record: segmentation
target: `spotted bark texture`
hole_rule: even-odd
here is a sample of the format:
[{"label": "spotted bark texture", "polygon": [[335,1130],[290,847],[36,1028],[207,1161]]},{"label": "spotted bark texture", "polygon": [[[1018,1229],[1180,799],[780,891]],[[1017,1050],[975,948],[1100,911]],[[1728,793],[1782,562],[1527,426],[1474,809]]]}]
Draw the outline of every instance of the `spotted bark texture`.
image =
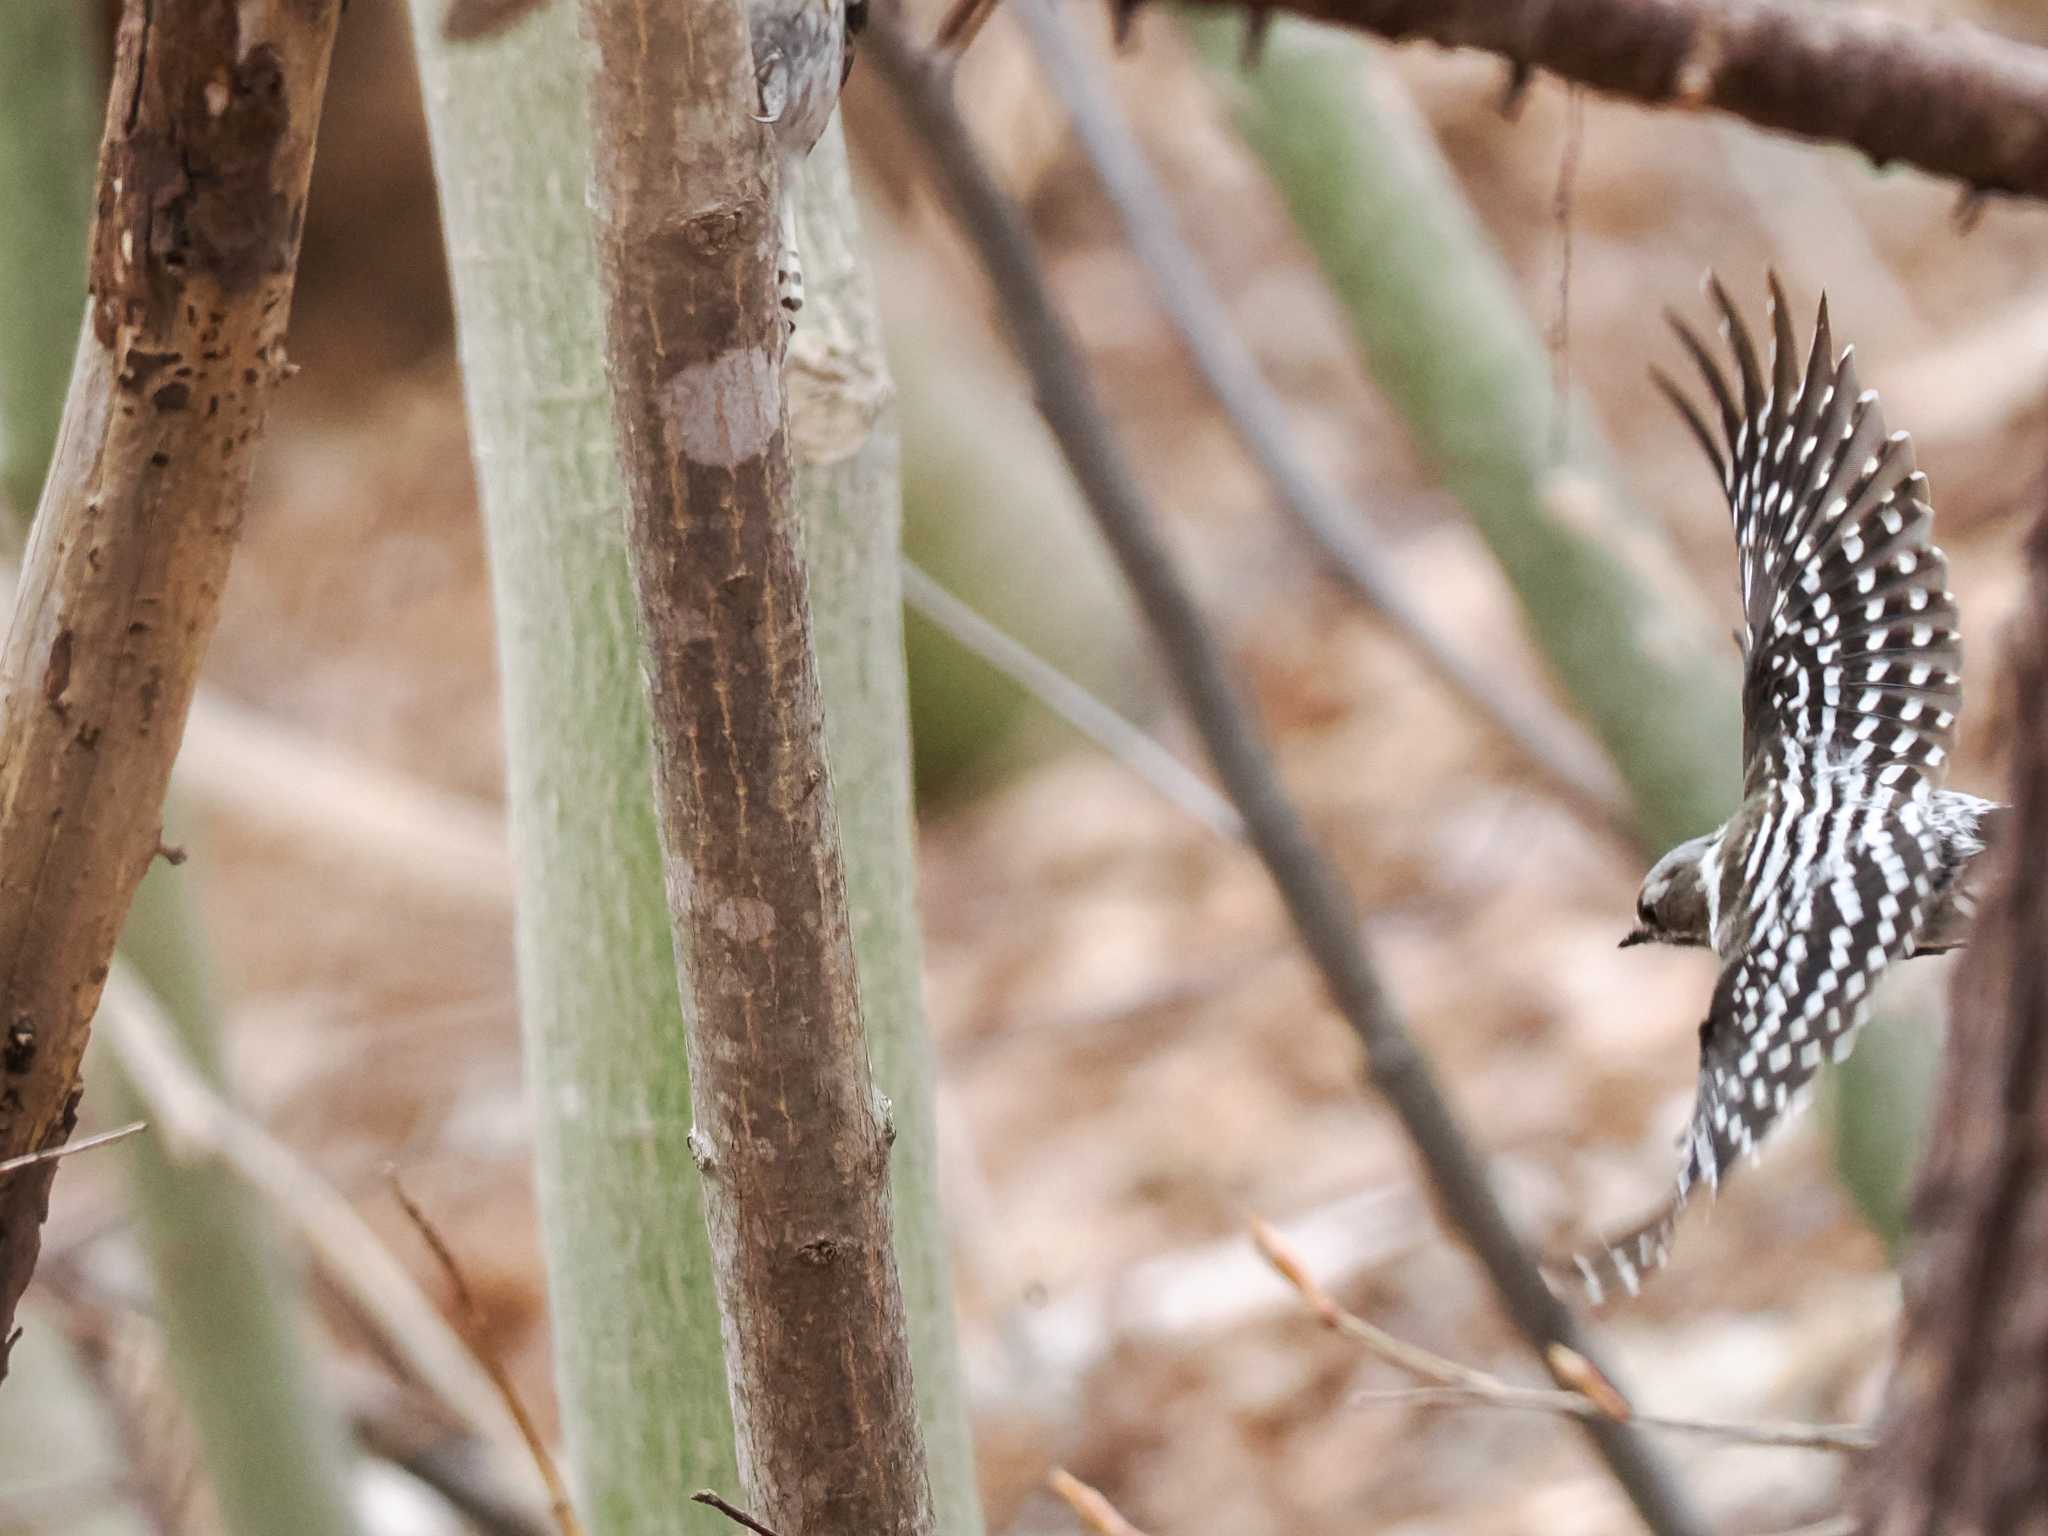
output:
[{"label": "spotted bark texture", "polygon": [[775,302],[776,190],[772,145],[756,111],[748,30],[736,4],[587,0],[582,15],[599,57],[592,102],[599,264],[606,296],[609,367],[629,501],[628,540],[647,655],[659,815],[685,1005],[672,1048],[689,1052],[693,1113],[746,1508],[788,1536],[924,1536],[933,1524],[889,1217],[889,1124],[871,1083],[822,715],[785,419],[782,318]]},{"label": "spotted bark texture", "polygon": [[[1897,160],[1976,190],[2048,197],[2048,52],[1965,24],[1908,19],[1864,4],[1810,4],[1805,0],[1263,0],[1253,9],[1286,11],[1387,37],[1492,52],[1509,62],[1517,86],[1534,70],[1644,104],[1724,111],[1764,128],[1854,147],[1880,165]],[[1119,11],[1134,9],[1139,0],[1111,0]]]},{"label": "spotted bark texture", "polygon": [[1881,1424],[1880,1449],[1860,1464],[1857,1493],[1867,1536],[2040,1535],[2048,1526],[2048,1247],[2048,933],[2048,520],[2031,540],[2032,597],[2017,637],[2010,679],[2014,801],[2006,836],[1993,854],[1992,880],[1956,982],[1943,1086],[1913,1211],[1913,1245],[1904,1269],[1905,1323]]},{"label": "spotted bark texture", "polygon": [[[273,389],[287,371],[283,342],[317,122],[340,0],[131,0],[121,24],[101,156],[91,254],[91,303],[0,669],[0,1159],[60,1143],[72,1128],[89,1025],[127,909],[159,841],[161,805],[243,514],[254,448]],[[0,1180],[0,1342],[12,1336],[16,1305],[34,1270],[55,1163]]]}]

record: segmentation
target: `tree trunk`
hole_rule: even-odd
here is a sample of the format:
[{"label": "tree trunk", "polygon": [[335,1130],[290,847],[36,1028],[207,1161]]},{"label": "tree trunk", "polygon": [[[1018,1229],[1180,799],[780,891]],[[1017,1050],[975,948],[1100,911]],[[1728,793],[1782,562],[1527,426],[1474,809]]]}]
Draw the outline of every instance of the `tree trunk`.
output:
[{"label": "tree trunk", "polygon": [[898,418],[883,348],[875,280],[862,248],[843,136],[835,121],[811,154],[800,183],[799,226],[808,292],[802,325],[790,348],[790,415],[797,498],[802,515],[830,773],[838,808],[854,947],[874,1076],[894,1107],[891,1182],[895,1240],[932,1490],[934,1528],[948,1536],[976,1536],[982,1528],[965,1386],[959,1359],[938,1164],[934,1052],[924,1010],[900,566],[902,510]]},{"label": "tree trunk", "polygon": [[[79,341],[62,428],[0,663],[7,690],[0,712],[0,980],[0,1158],[62,1143],[75,1123],[79,1067],[95,1006],[131,898],[158,845],[161,806],[205,644],[211,633],[241,520],[254,451],[274,386],[288,374],[283,345],[316,128],[339,5],[333,0],[195,0],[175,8],[132,3],[122,23],[101,164],[87,325]],[[0,1182],[0,1341],[11,1335],[16,1305],[35,1267],[54,1162]]]},{"label": "tree trunk", "polygon": [[668,899],[684,976],[696,1154],[703,1178],[739,1458],[752,1512],[774,1530],[806,1536],[913,1536],[933,1528],[890,1225],[887,1114],[870,1081],[787,442],[780,311],[774,301],[778,181],[770,137],[757,123],[752,52],[740,7],[587,0],[583,12],[599,58],[592,94],[594,189],[614,413],[629,496],[628,539],[646,648]]},{"label": "tree trunk", "polygon": [[693,1491],[738,1480],[698,1175],[688,1149],[690,1090],[649,778],[649,735],[625,546],[622,490],[604,389],[601,301],[588,212],[589,118],[575,7],[556,3],[487,43],[450,44],[440,36],[442,0],[413,0],[412,14],[454,293],[463,386],[489,551],[504,703],[509,813],[517,876],[517,965],[559,1402],[579,1513],[594,1536],[675,1536]]},{"label": "tree trunk", "polygon": [[1947,1064],[1914,1211],[1916,1241],[1904,1269],[1906,1320],[1875,1453],[1861,1464],[1857,1494],[1867,1536],[1932,1536],[1948,1532],[2034,1536],[2048,1527],[2048,1170],[2048,832],[2048,520],[2031,540],[2032,601],[2015,649],[2007,717],[2013,725],[2013,810],[1969,947],[1956,978]]}]

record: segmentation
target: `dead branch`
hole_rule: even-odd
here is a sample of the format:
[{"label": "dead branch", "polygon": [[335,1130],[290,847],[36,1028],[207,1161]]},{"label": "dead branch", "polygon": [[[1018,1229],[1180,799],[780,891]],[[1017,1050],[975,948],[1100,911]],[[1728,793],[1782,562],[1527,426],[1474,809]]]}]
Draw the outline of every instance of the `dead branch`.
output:
[{"label": "dead branch", "polygon": [[1312,466],[1289,422],[1287,408],[1266,379],[1254,354],[1228,322],[1223,303],[1177,224],[1172,208],[1098,63],[1078,44],[1056,0],[1014,0],[1012,8],[1123,226],[1130,248],[1152,278],[1153,292],[1237,436],[1272,488],[1275,499],[1320,552],[1329,568],[1460,702],[1500,735],[1569,804],[1597,828],[1631,842],[1639,834],[1612,768],[1580,727],[1539,701],[1518,699],[1487,669],[1462,653],[1409,596],[1409,587],[1370,535],[1364,509],[1349,504]]},{"label": "dead branch", "polygon": [[485,1370],[503,1406],[515,1424],[535,1471],[548,1491],[550,1510],[559,1536],[583,1536],[583,1529],[557,1464],[501,1358],[486,1342],[487,1329],[463,1268],[440,1231],[405,1188],[396,1170],[389,1172],[390,1187],[401,1208],[430,1251],[451,1286],[462,1321],[461,1330],[473,1356]]},{"label": "dead branch", "polygon": [[613,409],[628,496],[627,537],[647,658],[658,812],[685,1009],[692,1110],[740,1466],[758,1517],[782,1532],[928,1533],[934,1523],[891,1233],[888,1120],[870,1079],[833,788],[829,778],[783,391],[782,318],[774,301],[778,179],[772,139],[760,124],[748,30],[740,4],[584,0],[584,24],[598,55],[592,83],[593,195]]},{"label": "dead branch", "polygon": [[1748,1445],[1854,1453],[1871,1449],[1875,1437],[1858,1426],[1740,1421],[1646,1414],[1636,1411],[1597,1367],[1567,1346],[1554,1346],[1546,1360],[1563,1389],[1527,1388],[1445,1357],[1389,1333],[1338,1304],[1273,1228],[1257,1219],[1252,1224],[1253,1241],[1267,1261],[1294,1289],[1317,1321],[1387,1363],[1431,1385],[1423,1388],[1361,1394],[1361,1401],[1473,1404],[1502,1409],[1540,1411],[1584,1420],[1603,1419]]},{"label": "dead branch", "polygon": [[121,1141],[147,1129],[147,1121],[137,1120],[108,1131],[81,1138],[75,1141],[0,1161],[0,1177],[28,1168]]},{"label": "dead branch", "polygon": [[715,1510],[737,1525],[759,1536],[777,1536],[774,1531],[743,1510],[732,1504],[714,1491],[706,1489],[692,1495],[693,1501]]},{"label": "dead branch", "polygon": [[965,603],[914,562],[905,559],[901,571],[904,603],[956,642],[1030,694],[1034,699],[1118,760],[1162,796],[1221,838],[1236,840],[1243,834],[1235,808],[1167,748],[1080,684]]},{"label": "dead branch", "polygon": [[1143,1532],[1129,1521],[1100,1491],[1076,1477],[1063,1468],[1054,1467],[1048,1475],[1048,1485],[1069,1507],[1094,1536],[1144,1536]]},{"label": "dead branch", "polygon": [[1854,147],[1879,165],[1899,161],[1981,192],[2048,196],[2048,52],[1960,22],[1910,20],[1863,4],[1812,5],[1798,0],[1262,0],[1257,11],[1280,10],[1398,40],[1425,40],[1447,48],[1474,48],[1501,56],[1519,80],[1533,69],[1646,105],[1727,112],[1763,128]]},{"label": "dead branch", "polygon": [[[79,1066],[100,989],[134,890],[158,846],[160,807],[242,519],[254,451],[274,388],[289,372],[283,347],[311,157],[340,0],[196,0],[173,7],[131,2],[122,22],[99,174],[88,325],[81,337],[60,434],[0,664],[0,849],[0,1014],[6,1033],[0,1085],[0,1158],[63,1142],[74,1125]],[[37,1257],[53,1167],[0,1185],[0,1341],[7,1338]]]},{"label": "dead branch", "polygon": [[[1243,818],[1248,841],[1263,860],[1336,1006],[1364,1047],[1369,1079],[1397,1112],[1423,1165],[1445,1218],[1477,1255],[1510,1317],[1539,1354],[1560,1343],[1592,1357],[1571,1314],[1547,1288],[1493,1194],[1485,1170],[1363,948],[1351,895],[1313,841],[1289,798],[1213,634],[1158,532],[1155,518],[1103,410],[1067,325],[1054,306],[1022,215],[997,184],[956,111],[948,69],[912,44],[898,19],[884,13],[871,24],[868,49],[989,277],[1013,341],[1034,382],[1035,397],[1146,617],[1222,785]],[[1599,1418],[1581,1421],[1653,1532],[1697,1532],[1703,1528],[1662,1464],[1629,1426]]]}]

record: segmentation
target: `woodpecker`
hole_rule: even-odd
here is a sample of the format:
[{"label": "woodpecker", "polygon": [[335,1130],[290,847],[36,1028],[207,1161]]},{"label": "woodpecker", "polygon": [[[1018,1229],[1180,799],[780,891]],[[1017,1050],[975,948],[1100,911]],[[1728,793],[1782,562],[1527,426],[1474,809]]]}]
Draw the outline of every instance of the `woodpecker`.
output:
[{"label": "woodpecker", "polygon": [[749,25],[758,99],[757,120],[770,129],[780,159],[779,242],[776,272],[777,300],[791,331],[804,301],[804,283],[797,245],[795,188],[801,167],[827,125],[853,64],[853,38],[864,27],[868,0],[750,0]]},{"label": "woodpecker", "polygon": [[1781,286],[1773,275],[1768,373],[1719,279],[1707,283],[1737,370],[1738,397],[1698,335],[1674,314],[1668,318],[1713,398],[1720,435],[1662,371],[1652,370],[1718,472],[1732,513],[1742,608],[1744,799],[1723,826],[1667,852],[1641,882],[1635,929],[1621,941],[1711,947],[1724,965],[1702,1026],[1696,1104],[1683,1138],[1676,1191],[1652,1218],[1570,1264],[1595,1305],[1620,1290],[1632,1295],[1666,1259],[1679,1214],[1697,1185],[1712,1191],[1793,1112],[1822,1062],[1847,1057],[1879,976],[1895,961],[1961,944],[1972,910],[1969,877],[2004,808],[1944,786],[1961,703],[1958,616],[1942,551],[1932,543],[1928,487],[1905,432],[1887,433],[1875,393],[1858,387],[1851,348],[1834,355],[1825,297],[1802,371]]}]

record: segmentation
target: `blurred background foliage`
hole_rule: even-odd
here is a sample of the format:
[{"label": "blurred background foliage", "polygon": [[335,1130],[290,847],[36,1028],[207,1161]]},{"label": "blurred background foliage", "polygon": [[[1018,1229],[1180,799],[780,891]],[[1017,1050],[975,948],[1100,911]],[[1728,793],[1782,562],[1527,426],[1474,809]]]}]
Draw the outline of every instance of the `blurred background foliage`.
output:
[{"label": "blurred background foliage", "polygon": [[[1393,985],[1483,1139],[1518,1216],[1546,1242],[1631,1218],[1665,1189],[1713,968],[1701,955],[1615,952],[1647,851],[1717,820],[1735,782],[1732,556],[1719,489],[1644,371],[1679,361],[1659,310],[1703,314],[1696,283],[1710,266],[1760,315],[1767,265],[1804,310],[1820,293],[1929,474],[1972,649],[1959,784],[1997,791],[1999,633],[2018,596],[2017,545],[2040,496],[2048,349],[2040,209],[1994,202],[1965,233],[1948,187],[1710,119],[1641,113],[1537,82],[1509,117],[1498,64],[1281,27],[1246,75],[1235,20],[1145,12],[1113,79],[1192,242],[1307,447],[1428,614],[1484,667],[1587,722],[1614,755],[1644,834],[1631,841],[1563,804],[1320,566],[1192,373],[1013,23],[999,15],[961,69],[961,93],[984,146],[1030,214],[1110,402],[1321,832],[1358,889]],[[1630,1526],[1574,1439],[1541,1421],[1359,1400],[1383,1377],[1311,1327],[1243,1255],[1245,1214],[1288,1220],[1324,1279],[1375,1320],[1473,1363],[1518,1372],[1516,1348],[1463,1258],[1433,1225],[1391,1121],[1357,1089],[1355,1063],[1254,864],[1050,718],[1016,686],[914,615],[906,624],[921,817],[926,999],[939,1050],[937,1133],[983,1499],[992,1531],[1070,1530],[1039,1486],[1048,1461],[1069,1463],[1151,1532],[1601,1532]],[[193,851],[172,906],[203,924],[223,1064],[255,1112],[416,1262],[379,1170],[396,1161],[470,1269],[486,1341],[555,1424],[516,1006],[497,645],[432,175],[403,7],[357,0],[345,20],[310,209],[292,343],[303,372],[276,409],[207,687],[255,730],[185,765]],[[907,551],[973,606],[1187,756],[1148,648],[991,320],[986,289],[927,195],[914,150],[857,67],[844,113],[899,401]],[[1946,961],[1922,961],[1889,988],[1887,1017],[1816,1116],[1686,1230],[1674,1270],[1610,1326],[1649,1404],[1691,1414],[1851,1420],[1868,1412],[1897,1306],[1888,1260],[1938,1035]],[[197,1375],[178,1364],[146,1164],[115,1152],[81,1158],[60,1177],[39,1311],[1,1404],[2,1531],[214,1531],[229,1514]],[[0,18],[0,494],[19,518],[32,501],[74,339],[105,13],[17,0]],[[1762,1532],[1829,1509],[1840,1470],[1825,1457],[1675,1446],[1721,1529]],[[313,1382],[360,1427],[390,1360],[320,1265],[283,1265],[319,1335]],[[473,1529],[388,1463],[357,1463],[348,1519],[377,1536]],[[2030,7],[1899,0],[1912,16],[1968,16],[2038,41]],[[77,1452],[57,1471],[29,1429],[59,1425]],[[435,837],[364,838],[420,806]],[[99,1050],[91,1107],[112,1120],[112,1062]],[[1111,55],[1101,16],[1069,7],[1090,48]]]}]

